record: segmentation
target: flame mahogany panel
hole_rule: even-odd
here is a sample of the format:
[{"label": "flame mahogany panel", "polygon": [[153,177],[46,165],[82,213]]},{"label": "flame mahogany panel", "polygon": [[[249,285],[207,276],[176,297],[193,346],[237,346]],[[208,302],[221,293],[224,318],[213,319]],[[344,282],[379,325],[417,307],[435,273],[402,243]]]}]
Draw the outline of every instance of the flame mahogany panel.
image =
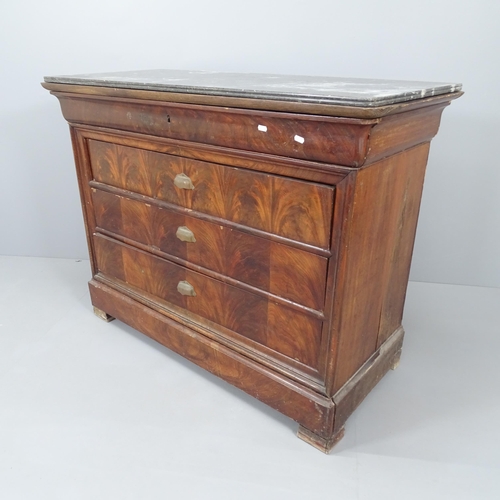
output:
[{"label": "flame mahogany panel", "polygon": [[[92,194],[97,226],[103,229],[196,264],[306,306],[321,311],[324,306],[326,271],[328,259],[308,252],[233,229],[150,204],[92,188]],[[196,242],[181,241],[176,235],[177,228],[187,226],[194,234]]]},{"label": "flame mahogany panel", "polygon": [[[245,225],[323,248],[328,248],[333,207],[333,188],[325,186],[216,164],[98,141],[88,140],[93,173],[96,180],[105,183]],[[186,174],[191,180],[195,189],[180,189],[173,184],[177,174]]]},{"label": "flame mahogany panel", "polygon": [[[221,282],[130,246],[95,233],[94,240],[98,270],[105,275],[119,280],[196,315],[201,316],[252,340],[313,368],[317,368],[321,335],[321,321],[238,288]],[[194,288],[196,296],[181,295],[177,290],[177,286],[180,281],[188,281]]]}]

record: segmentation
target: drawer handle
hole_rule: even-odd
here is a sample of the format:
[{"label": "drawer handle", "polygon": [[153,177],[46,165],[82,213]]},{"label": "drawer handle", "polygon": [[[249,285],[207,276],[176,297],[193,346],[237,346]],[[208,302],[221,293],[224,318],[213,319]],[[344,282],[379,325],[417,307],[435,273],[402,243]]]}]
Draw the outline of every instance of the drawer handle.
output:
[{"label": "drawer handle", "polygon": [[196,242],[196,239],[193,233],[188,227],[184,226],[179,226],[176,232],[176,237],[180,240],[186,242]]},{"label": "drawer handle", "polygon": [[188,176],[183,173],[179,174],[177,174],[174,179],[174,185],[180,189],[184,189],[193,190],[194,186],[191,180]]},{"label": "drawer handle", "polygon": [[196,296],[196,293],[193,287],[189,282],[185,281],[180,281],[177,286],[177,291],[181,294],[187,296]]}]

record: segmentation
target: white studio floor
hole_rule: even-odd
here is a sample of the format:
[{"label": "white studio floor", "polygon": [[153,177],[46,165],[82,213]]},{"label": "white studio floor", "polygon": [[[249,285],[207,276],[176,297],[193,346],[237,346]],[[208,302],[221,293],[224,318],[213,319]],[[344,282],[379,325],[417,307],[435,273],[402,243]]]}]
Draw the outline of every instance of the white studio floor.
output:
[{"label": "white studio floor", "polygon": [[406,335],[400,367],[385,377],[347,422],[345,437],[328,457],[295,437],[297,424],[117,321],[107,324],[93,315],[87,290],[90,273],[88,261],[14,257],[0,257],[0,500],[12,500],[245,499],[433,500],[500,500],[500,289],[410,282],[404,320]]}]

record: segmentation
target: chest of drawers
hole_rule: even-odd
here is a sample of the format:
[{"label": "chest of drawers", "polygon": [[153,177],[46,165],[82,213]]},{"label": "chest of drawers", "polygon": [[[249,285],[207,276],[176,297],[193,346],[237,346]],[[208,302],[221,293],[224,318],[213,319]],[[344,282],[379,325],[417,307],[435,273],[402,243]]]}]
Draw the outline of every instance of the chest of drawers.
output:
[{"label": "chest of drawers", "polygon": [[300,438],[326,452],[342,437],[345,420],[380,379],[399,359],[403,337],[401,320],[430,139],[437,133],[443,108],[461,94],[459,85],[365,81],[294,77],[159,71],[46,78],[42,85],[58,97],[72,137],[93,275],[89,285],[95,312],[106,321],[115,317],[299,422]]}]

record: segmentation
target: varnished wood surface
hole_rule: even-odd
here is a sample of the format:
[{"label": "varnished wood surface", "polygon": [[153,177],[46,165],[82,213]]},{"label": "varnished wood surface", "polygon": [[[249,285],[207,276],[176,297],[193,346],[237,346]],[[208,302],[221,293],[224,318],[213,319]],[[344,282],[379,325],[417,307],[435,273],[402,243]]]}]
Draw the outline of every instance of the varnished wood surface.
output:
[{"label": "varnished wood surface", "polygon": [[369,150],[364,164],[372,163],[401,151],[423,143],[429,142],[436,135],[438,131],[443,110],[449,103],[446,103],[439,106],[427,107],[410,112],[402,113],[384,118],[372,130],[369,143]]},{"label": "varnished wood surface", "polygon": [[92,96],[124,97],[134,99],[144,99],[156,101],[173,102],[214,106],[224,106],[243,109],[255,109],[329,116],[364,119],[377,119],[391,114],[395,114],[450,101],[464,95],[461,91],[400,103],[375,107],[341,106],[337,105],[284,101],[227,97],[144,90],[65,84],[42,82],[41,85],[55,95],[77,93]]},{"label": "varnished wood surface", "polygon": [[[267,300],[262,297],[223,283],[168,261],[97,234],[93,237],[99,271],[147,292],[159,298],[210,320],[311,367],[317,367],[319,347],[321,339],[321,321]],[[196,297],[181,295],[177,290],[178,282],[187,281],[194,287]]]},{"label": "varnished wood surface", "polygon": [[332,224],[331,246],[333,253],[327,272],[327,288],[325,306],[325,320],[323,324],[322,345],[320,356],[319,370],[325,382],[325,393],[330,396],[334,394],[332,390],[336,366],[336,356],[338,351],[339,331],[339,314],[342,310],[342,294],[340,293],[344,278],[342,271],[345,266],[345,261],[350,253],[347,243],[349,234],[350,214],[356,182],[357,171],[353,171],[336,185],[336,190],[334,216]]},{"label": "varnished wood surface", "polygon": [[[305,251],[183,214],[97,189],[92,190],[97,227],[138,242],[206,268],[320,311],[324,308],[324,300],[327,259]],[[191,242],[182,241],[175,235],[179,227],[186,227],[192,231],[196,241]]]},{"label": "varnished wood surface", "polygon": [[399,327],[386,340],[332,398],[335,408],[335,412],[332,429],[326,436],[318,434],[301,425],[298,431],[298,437],[325,453],[329,453],[339,440],[343,438],[347,419],[362,402],[369,393],[390,369],[395,369],[399,363],[404,335],[403,327]]},{"label": "varnished wood surface", "polygon": [[244,290],[253,294],[256,294],[276,303],[280,304],[322,321],[326,319],[323,311],[319,311],[299,303],[256,287],[247,283],[217,272],[205,267],[164,252],[156,248],[138,242],[104,229],[97,227],[97,234],[101,234],[110,238],[161,258],[167,260],[191,270]]},{"label": "varnished wood surface", "polygon": [[[407,287],[410,273],[411,262],[426,168],[429,150],[429,144],[420,146],[413,152],[409,151],[401,155],[388,167],[384,175],[393,177],[393,184],[390,195],[393,199],[392,206],[387,215],[387,224],[388,228],[386,235],[389,245],[389,249],[385,261],[385,266],[380,288],[382,299],[380,320],[378,329],[377,348],[385,342],[395,329],[401,326]],[[394,200],[400,200],[399,204]]]},{"label": "varnished wood surface", "polygon": [[373,121],[359,120],[337,117],[330,117],[259,111],[253,111],[182,104],[128,99],[113,99],[102,97],[86,97],[76,94],[72,96],[58,95],[64,116],[69,122],[118,129],[156,136],[210,144],[295,158],[352,166],[360,165],[366,156],[368,139]]},{"label": "varnished wood surface", "polygon": [[79,190],[83,217],[90,260],[92,275],[97,274],[97,268],[93,243],[93,234],[95,231],[95,217],[90,189],[90,183],[93,179],[93,175],[90,166],[87,149],[84,138],[71,126],[70,131]]},{"label": "varnished wood surface", "polygon": [[297,436],[301,439],[315,448],[321,451],[327,455],[333,447],[344,437],[345,431],[343,427],[336,433],[326,438],[320,436],[301,425],[300,424],[297,432]]},{"label": "varnished wood surface", "polygon": [[177,205],[143,195],[96,181],[92,180],[88,183],[91,189],[96,189],[141,202],[149,205],[153,205],[176,213],[198,218],[198,219],[213,223],[217,225],[272,241],[284,244],[291,247],[300,249],[317,255],[329,257],[331,253],[330,249],[325,249],[295,240],[247,226],[225,219]]},{"label": "varnished wood surface", "polygon": [[248,170],[277,175],[329,185],[334,185],[339,182],[352,172],[352,168],[336,165],[289,158],[250,151],[245,151],[205,144],[151,136],[127,131],[122,131],[84,125],[71,125],[78,135],[86,140],[94,140],[187,158],[217,164],[243,168]]},{"label": "varnished wood surface", "polygon": [[[333,207],[333,191],[331,187],[248,171],[155,152],[122,146],[105,142],[90,140],[88,145],[94,178],[100,182],[125,189],[177,205],[239,223],[251,227],[324,248],[328,248]],[[195,189],[180,189],[173,184],[177,174],[186,174],[191,180]]]},{"label": "varnished wood surface", "polygon": [[[429,147],[429,142],[388,158],[357,172],[354,190],[351,200],[347,226],[342,244],[342,254],[339,258],[339,277],[336,287],[332,329],[335,340],[332,348],[335,352],[331,394],[340,389],[377,348],[379,335],[382,340],[400,326],[411,256],[406,242],[406,249],[400,249],[400,241],[413,241],[418,213],[416,199],[420,196]],[[399,311],[395,315],[395,305]]]},{"label": "varnished wood surface", "polygon": [[333,433],[334,435],[342,429],[348,418],[361,403],[368,394],[389,370],[396,367],[400,359],[404,336],[404,330],[400,325],[396,330],[392,332],[370,357],[344,385],[334,395],[332,399],[335,404],[335,415]]},{"label": "varnished wood surface", "polygon": [[301,384],[305,387],[315,391],[319,394],[325,395],[325,386],[324,381],[317,369],[306,365],[281,353],[229,329],[206,318],[192,313],[181,307],[166,301],[137,287],[113,277],[98,272],[94,277],[94,281],[107,286],[119,293],[126,296],[148,308],[165,316],[192,330],[204,335],[208,338],[237,352],[288,378]]}]

